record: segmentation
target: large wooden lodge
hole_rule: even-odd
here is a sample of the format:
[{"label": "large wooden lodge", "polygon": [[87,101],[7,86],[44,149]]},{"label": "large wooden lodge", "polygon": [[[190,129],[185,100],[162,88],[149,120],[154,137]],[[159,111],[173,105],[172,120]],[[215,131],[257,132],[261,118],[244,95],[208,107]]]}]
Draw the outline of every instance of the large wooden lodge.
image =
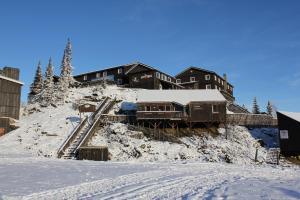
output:
[{"label": "large wooden lodge", "polygon": [[133,88],[156,89],[218,89],[223,95],[226,99],[230,101],[234,101],[233,90],[233,85],[228,82],[226,76],[222,77],[215,72],[195,67],[190,67],[186,69],[174,77],[155,68],[145,64],[138,62],[135,63],[122,65],[108,68],[101,70],[86,73],[74,76],[75,80],[85,84],[96,84],[104,80],[113,82],[120,86],[128,87]]}]

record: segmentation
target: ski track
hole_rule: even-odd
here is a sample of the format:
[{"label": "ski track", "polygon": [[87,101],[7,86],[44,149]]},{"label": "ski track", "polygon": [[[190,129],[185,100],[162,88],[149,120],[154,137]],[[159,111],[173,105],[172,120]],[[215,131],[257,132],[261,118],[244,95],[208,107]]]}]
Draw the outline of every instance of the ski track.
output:
[{"label": "ski track", "polygon": [[233,174],[226,170],[222,172],[215,173],[214,169],[201,169],[207,172],[204,173],[199,173],[199,171],[191,169],[191,172],[187,172],[184,168],[163,168],[158,170],[149,172],[137,173],[118,177],[114,179],[105,179],[58,189],[41,192],[22,197],[22,199],[102,199],[155,199],[184,198],[182,199],[191,198],[196,199],[200,198],[208,191],[213,190],[223,183],[224,183],[224,179],[228,181],[234,181],[237,179]]}]

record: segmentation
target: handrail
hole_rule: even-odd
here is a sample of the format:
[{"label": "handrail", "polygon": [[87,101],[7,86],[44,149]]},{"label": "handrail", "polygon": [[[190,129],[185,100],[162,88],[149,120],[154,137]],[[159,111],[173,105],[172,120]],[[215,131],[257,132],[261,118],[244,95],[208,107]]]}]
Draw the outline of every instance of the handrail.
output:
[{"label": "handrail", "polygon": [[68,137],[60,147],[57,153],[58,154],[58,158],[60,158],[62,153],[67,147],[66,148],[67,144],[72,140],[70,139],[75,139],[73,138],[82,127],[84,123],[85,124],[88,118],[89,117],[85,117],[85,119],[80,122],[73,130],[68,136]]},{"label": "handrail", "polygon": [[90,138],[94,131],[96,126],[97,126],[102,116],[108,112],[114,104],[114,101],[111,101],[111,100],[106,103],[104,107],[102,113],[104,114],[100,114],[97,119],[92,126],[88,131],[84,138],[82,139],[80,143],[77,147],[75,151],[76,152],[77,152],[79,148],[86,144],[86,143]]},{"label": "handrail", "polygon": [[[68,137],[60,147],[57,153],[59,159],[61,157],[63,153],[66,149],[67,148],[67,144],[69,144],[71,140],[74,140],[78,133],[82,128],[88,119],[89,117],[87,117],[77,125],[69,135]],[[100,104],[99,106],[94,113],[90,116],[93,120],[98,113],[103,107],[107,101],[108,99],[108,97],[106,97]]]}]

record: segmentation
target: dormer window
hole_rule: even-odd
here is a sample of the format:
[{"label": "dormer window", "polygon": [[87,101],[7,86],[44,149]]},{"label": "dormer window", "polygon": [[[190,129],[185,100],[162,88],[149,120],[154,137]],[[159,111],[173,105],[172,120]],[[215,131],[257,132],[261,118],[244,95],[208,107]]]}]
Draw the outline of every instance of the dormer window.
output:
[{"label": "dormer window", "polygon": [[209,75],[205,75],[205,80],[208,80],[206,81],[210,80],[210,75],[208,74]]},{"label": "dormer window", "polygon": [[181,83],[181,79],[176,79],[176,83],[179,84]]},{"label": "dormer window", "polygon": [[190,82],[195,82],[195,77],[190,77]]}]

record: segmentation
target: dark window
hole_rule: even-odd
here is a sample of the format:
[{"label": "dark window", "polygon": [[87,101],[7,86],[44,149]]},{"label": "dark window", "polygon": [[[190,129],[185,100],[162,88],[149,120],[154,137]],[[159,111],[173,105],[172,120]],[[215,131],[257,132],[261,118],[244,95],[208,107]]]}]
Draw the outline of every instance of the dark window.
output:
[{"label": "dark window", "polygon": [[166,111],[171,111],[171,106],[167,105],[166,107]]},{"label": "dark window", "polygon": [[149,106],[145,106],[146,111],[151,111],[151,107]]},{"label": "dark window", "polygon": [[219,106],[217,105],[212,105],[212,112],[215,113],[219,113]]},{"label": "dark window", "polygon": [[159,106],[159,111],[164,111],[165,109],[165,107],[163,106]]},{"label": "dark window", "polygon": [[138,108],[139,111],[144,111],[145,109],[143,105],[140,105]]}]

